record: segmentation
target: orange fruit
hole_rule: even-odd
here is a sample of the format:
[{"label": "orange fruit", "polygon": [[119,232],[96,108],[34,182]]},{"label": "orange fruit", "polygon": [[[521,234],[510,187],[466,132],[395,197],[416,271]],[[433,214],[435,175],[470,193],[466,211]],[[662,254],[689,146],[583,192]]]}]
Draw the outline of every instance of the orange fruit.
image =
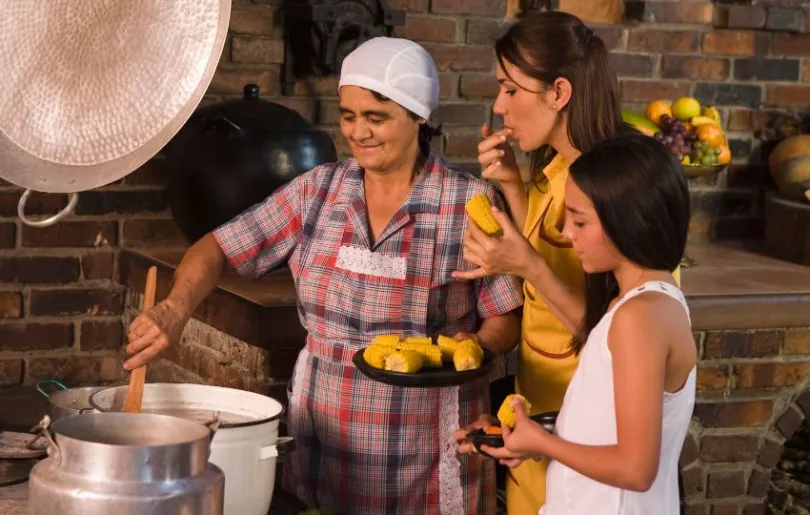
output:
[{"label": "orange fruit", "polygon": [[728,164],[731,159],[731,152],[729,146],[725,144],[719,147],[721,148],[721,153],[717,157],[717,164]]},{"label": "orange fruit", "polygon": [[708,142],[712,147],[720,147],[726,144],[726,138],[722,128],[715,124],[711,123],[707,123],[696,126],[695,133],[699,140]]},{"label": "orange fruit", "polygon": [[645,117],[657,125],[660,125],[660,118],[665,114],[672,117],[672,111],[669,102],[662,100],[657,100],[649,103],[645,109],[644,114]]}]

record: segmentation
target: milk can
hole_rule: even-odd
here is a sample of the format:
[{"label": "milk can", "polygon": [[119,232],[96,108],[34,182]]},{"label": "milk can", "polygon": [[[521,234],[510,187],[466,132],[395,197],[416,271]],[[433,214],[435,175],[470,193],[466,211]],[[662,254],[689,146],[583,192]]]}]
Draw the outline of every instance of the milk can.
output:
[{"label": "milk can", "polygon": [[222,515],[224,499],[224,473],[208,461],[210,440],[213,432],[202,424],[166,415],[139,413],[92,413],[53,421],[46,416],[40,425],[44,437],[48,439],[48,457],[33,468],[29,483],[29,515]]}]

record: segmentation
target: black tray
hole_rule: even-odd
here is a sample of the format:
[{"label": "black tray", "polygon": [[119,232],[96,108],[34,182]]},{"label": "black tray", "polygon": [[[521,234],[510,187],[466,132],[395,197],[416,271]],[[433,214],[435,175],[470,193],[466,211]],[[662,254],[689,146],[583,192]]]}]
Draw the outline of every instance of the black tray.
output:
[{"label": "black tray", "polygon": [[418,388],[429,388],[455,386],[473,382],[489,374],[496,356],[491,351],[484,349],[484,357],[479,369],[457,372],[452,363],[444,363],[443,368],[434,368],[424,367],[417,373],[403,373],[387,371],[375,368],[367,364],[363,358],[364,348],[354,353],[353,362],[357,369],[371,379],[394,386]]},{"label": "black tray", "polygon": [[[482,429],[478,429],[469,433],[466,439],[470,441],[481,454],[491,457],[485,452],[481,450],[481,445],[487,445],[494,448],[498,448],[503,447],[504,443],[501,434],[488,434]],[[543,426],[550,433],[554,432],[554,427],[559,412],[555,411],[538,414],[528,417]]]}]

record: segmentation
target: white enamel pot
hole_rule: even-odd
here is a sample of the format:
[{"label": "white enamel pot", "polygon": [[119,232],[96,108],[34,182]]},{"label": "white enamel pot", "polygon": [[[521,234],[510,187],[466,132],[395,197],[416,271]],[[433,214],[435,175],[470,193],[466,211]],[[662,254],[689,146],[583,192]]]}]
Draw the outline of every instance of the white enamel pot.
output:
[{"label": "white enamel pot", "polygon": [[[211,443],[210,462],[218,466],[225,475],[224,515],[266,515],[270,507],[275,481],[277,458],[293,451],[295,447],[294,438],[278,438],[278,423],[284,407],[273,398],[238,389],[194,384],[148,383],[143,391],[142,412],[168,414],[204,423],[209,422],[219,413],[220,424]],[[91,396],[90,403],[98,411],[122,411],[128,386],[124,385],[100,390]]]}]

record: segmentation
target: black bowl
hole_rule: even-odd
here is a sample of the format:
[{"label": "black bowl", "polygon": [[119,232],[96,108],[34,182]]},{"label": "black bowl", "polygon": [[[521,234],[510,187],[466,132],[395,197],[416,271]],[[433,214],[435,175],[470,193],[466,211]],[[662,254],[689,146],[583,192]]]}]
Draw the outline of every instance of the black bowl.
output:
[{"label": "black bowl", "polygon": [[[487,434],[484,429],[478,429],[467,434],[467,438],[475,447],[479,453],[489,456],[487,453],[481,450],[481,445],[487,445],[494,448],[498,448],[503,447],[504,443],[501,434]],[[558,411],[552,411],[530,416],[530,419],[542,425],[548,432],[553,433],[557,417],[559,413]]]}]

